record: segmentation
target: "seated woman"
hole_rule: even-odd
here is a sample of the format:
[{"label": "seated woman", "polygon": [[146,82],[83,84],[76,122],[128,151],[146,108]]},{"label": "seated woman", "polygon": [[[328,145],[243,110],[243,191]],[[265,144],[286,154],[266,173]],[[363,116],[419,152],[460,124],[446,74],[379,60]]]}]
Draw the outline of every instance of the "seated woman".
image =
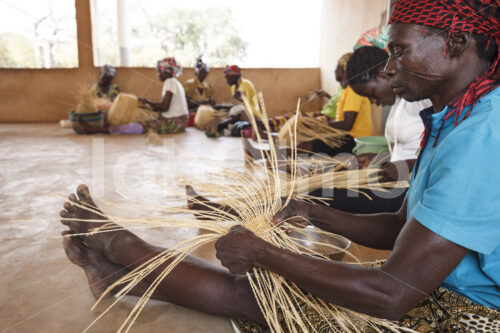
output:
[{"label": "seated woman", "polygon": [[99,81],[93,84],[91,88],[93,92],[94,96],[101,98],[107,98],[112,102],[116,98],[120,91],[117,85],[112,83],[116,73],[116,71],[114,67],[110,65],[105,65],[101,67]]},{"label": "seated woman", "polygon": [[[390,162],[385,165],[387,170],[395,171],[387,174],[387,180],[407,179],[406,173],[397,178],[397,169],[402,167],[407,170],[411,170],[416,160],[424,128],[419,114],[422,110],[431,106],[431,101],[427,99],[422,101],[408,102],[395,93],[389,83],[390,78],[384,71],[384,65],[389,57],[386,51],[372,46],[365,46],[355,51],[347,66],[347,77],[353,90],[360,95],[369,98],[372,103],[379,105],[391,105],[386,125],[385,136],[389,144],[390,154]],[[377,158],[375,154],[360,154],[355,161],[361,167],[367,167],[370,161]]]},{"label": "seated woman", "polygon": [[[409,102],[396,95],[390,85],[390,77],[383,71],[389,57],[387,52],[377,47],[367,46],[357,49],[350,58],[347,67],[347,78],[353,90],[361,96],[369,98],[372,103],[379,105],[392,105],[386,125],[385,136],[390,145],[390,162],[381,164],[381,181],[409,180],[409,174],[415,163],[424,127],[419,112],[431,106],[430,100]],[[362,191],[370,197],[342,189],[321,189],[314,191],[311,195],[321,197],[321,203],[327,203],[332,207],[346,212],[368,214],[383,212],[396,212],[401,207],[407,191],[400,188],[392,189],[388,188],[384,191]],[[372,154],[360,154],[347,163],[349,168],[367,167],[371,161],[382,161],[386,158],[380,155]]]},{"label": "seated woman", "polygon": [[[365,97],[360,96],[353,91],[351,87],[347,84],[346,70],[347,62],[352,53],[345,53],[339,60],[335,72],[336,79],[344,89],[338,98],[337,103],[335,120],[330,120],[326,115],[312,115],[317,119],[320,117],[326,120],[332,128],[343,130],[349,133],[345,137],[341,146],[333,148],[322,141],[317,139],[309,142],[303,142],[299,144],[298,149],[303,152],[316,153],[322,153],[333,157],[341,153],[351,153],[355,145],[354,138],[360,136],[368,136],[372,134],[371,111],[370,101]],[[262,156],[261,152],[253,147],[253,146],[248,140],[244,140],[244,145],[246,153],[252,158],[258,159]],[[276,120],[270,119],[270,128],[276,127]],[[329,96],[326,92],[318,91],[319,96]],[[261,137],[266,138],[267,134],[262,130]],[[306,114],[305,116],[311,116]]]},{"label": "seated woman", "polygon": [[[209,313],[234,318],[242,332],[264,332],[267,324],[252,292],[246,273],[255,266],[275,273],[295,283],[305,291],[325,301],[366,314],[398,321],[400,325],[422,332],[498,332],[500,328],[500,239],[500,192],[497,154],[492,154],[500,144],[500,26],[498,22],[500,7],[496,1],[471,2],[467,0],[444,2],[425,0],[401,0],[395,3],[389,26],[389,47],[391,55],[385,68],[398,95],[410,102],[430,98],[434,106],[422,112],[427,129],[407,197],[399,212],[369,215],[355,215],[341,212],[331,208],[292,201],[276,220],[294,216],[304,216],[317,227],[346,236],[357,243],[381,249],[392,249],[391,255],[381,267],[365,267],[301,255],[277,248],[240,226],[234,227],[216,243],[217,257],[228,270],[192,257],[187,258],[160,282],[153,297]],[[146,242],[128,231],[65,238],[64,247],[69,258],[85,270],[95,294],[124,274],[123,268],[134,269],[163,250]],[[73,219],[98,219],[103,217],[79,208],[86,205],[95,206],[86,187],[79,187],[77,197],[71,194],[62,212],[63,222],[74,233],[86,232],[95,224],[77,222]],[[144,278],[132,293],[140,294],[163,272],[161,267]],[[305,303],[301,312],[312,319],[316,313],[309,314]],[[428,8],[436,15],[428,16]],[[288,330],[284,320],[283,331]]]},{"label": "seated woman", "polygon": [[323,90],[317,90],[316,93],[317,96],[328,99],[328,101],[322,109],[321,113],[327,116],[332,119],[336,119],[337,109],[338,105],[338,101],[340,97],[346,88],[348,82],[345,75],[346,71],[347,63],[352,54],[351,52],[346,53],[339,58],[337,66],[335,70],[335,78],[339,85],[337,93],[332,96],[327,92]]},{"label": "seated woman", "polygon": [[195,77],[186,81],[184,85],[184,88],[188,107],[190,112],[196,112],[197,108],[201,105],[206,104],[214,104],[213,97],[214,92],[213,85],[205,80],[208,75],[210,70],[207,64],[203,62],[201,56],[197,58],[195,69]]},{"label": "seated woman", "polygon": [[[210,129],[206,134],[211,137],[215,137],[224,135],[224,130],[236,126],[237,131],[238,133],[232,133],[236,131],[230,131],[232,136],[239,136],[240,132],[243,128],[249,128],[250,124],[245,114],[242,96],[245,96],[252,107],[252,109],[255,109],[254,100],[257,95],[254,85],[251,81],[242,77],[241,69],[236,64],[231,66],[226,66],[224,70],[224,74],[226,81],[231,90],[232,98],[231,103],[227,104],[219,104],[212,106],[217,110],[228,110],[229,112],[227,117],[223,119],[215,119]],[[256,115],[257,118],[260,115]]]},{"label": "seated woman", "polygon": [[162,92],[162,102],[153,102],[148,99],[140,98],[139,101],[144,104],[150,106],[152,110],[161,113],[157,119],[140,122],[136,122],[120,126],[112,126],[105,119],[104,124],[100,127],[90,126],[81,121],[79,122],[85,134],[92,134],[96,133],[109,134],[144,134],[151,130],[159,134],[164,134],[179,133],[185,130],[188,120],[188,110],[183,88],[179,81],[174,78],[174,75],[180,76],[182,70],[180,66],[176,64],[175,58],[167,58],[157,62],[157,68],[158,78],[164,82]]},{"label": "seated woman", "polygon": [[160,102],[154,102],[145,98],[141,98],[140,101],[145,104],[150,106],[154,110],[160,113],[159,119],[143,122],[146,128],[153,128],[157,134],[166,134],[183,132],[186,129],[188,121],[188,110],[187,103],[183,86],[174,76],[178,76],[182,75],[182,68],[176,61],[174,57],[170,57],[157,61],[157,72],[159,80],[163,82],[162,99]]}]

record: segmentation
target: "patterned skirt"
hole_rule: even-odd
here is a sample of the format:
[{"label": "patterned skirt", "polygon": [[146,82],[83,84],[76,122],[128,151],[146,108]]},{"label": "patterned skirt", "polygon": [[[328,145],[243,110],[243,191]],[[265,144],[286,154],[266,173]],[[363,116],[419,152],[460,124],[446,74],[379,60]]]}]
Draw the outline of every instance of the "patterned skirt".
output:
[{"label": "patterned skirt", "polygon": [[147,133],[151,128],[155,132],[159,134],[173,134],[183,132],[186,128],[188,124],[189,116],[187,115],[182,115],[182,116],[167,118],[161,116],[157,119],[140,122],[143,127],[143,134]]},{"label": "patterned skirt", "polygon": [[[401,319],[398,324],[403,327],[412,329],[421,333],[443,332],[450,333],[489,333],[500,332],[500,312],[496,310],[483,306],[475,304],[466,298],[441,287],[433,292]],[[330,325],[335,323],[326,324],[323,318],[313,311],[309,311],[305,305],[300,309],[304,315],[313,326],[316,332],[331,332]],[[242,333],[267,333],[269,330],[249,321],[241,319],[233,319],[233,324]],[[378,331],[371,329],[367,329],[363,331],[369,333],[382,332],[387,333],[392,332],[381,327]],[[283,332],[286,332],[286,325],[283,319]]]}]

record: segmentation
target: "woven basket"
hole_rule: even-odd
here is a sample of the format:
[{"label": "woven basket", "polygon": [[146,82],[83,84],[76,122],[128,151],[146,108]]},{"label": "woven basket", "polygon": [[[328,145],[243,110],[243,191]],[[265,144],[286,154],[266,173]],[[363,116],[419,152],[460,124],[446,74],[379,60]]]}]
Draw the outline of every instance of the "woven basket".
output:
[{"label": "woven basket", "polygon": [[69,119],[71,123],[73,130],[78,134],[84,134],[81,128],[78,119],[79,116],[83,122],[93,127],[102,128],[103,124],[104,118],[102,111],[91,113],[82,113],[78,114],[73,110],[69,112]]},{"label": "woven basket", "polygon": [[131,94],[120,93],[114,101],[110,109],[107,117],[108,121],[111,125],[124,125],[129,123],[134,120],[135,111],[138,105],[138,101],[137,97]]}]

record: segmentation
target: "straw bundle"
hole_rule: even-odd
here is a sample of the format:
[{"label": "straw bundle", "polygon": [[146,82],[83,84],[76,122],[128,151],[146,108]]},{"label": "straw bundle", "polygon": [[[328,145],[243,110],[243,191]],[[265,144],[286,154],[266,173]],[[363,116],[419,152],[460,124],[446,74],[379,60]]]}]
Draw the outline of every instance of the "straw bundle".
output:
[{"label": "straw bundle", "polygon": [[[291,145],[290,137],[291,139],[290,132],[292,136],[296,135],[297,137],[296,141],[299,144],[303,142],[309,142],[315,140],[321,140],[327,145],[333,148],[339,148],[345,140],[345,136],[349,133],[345,131],[333,128],[326,123],[318,120],[312,117],[302,117],[298,111],[295,116],[291,117],[283,126],[278,135],[281,144]],[[298,124],[296,134],[290,131],[297,118]]]},{"label": "straw bundle", "polygon": [[209,130],[213,122],[214,118],[222,118],[228,114],[222,111],[215,110],[209,105],[200,105],[197,110],[195,118],[195,126],[200,130],[205,131]]},{"label": "straw bundle", "polygon": [[111,125],[124,125],[132,122],[138,103],[137,97],[131,94],[120,93],[113,102],[110,109],[107,117],[108,121]]},{"label": "straw bundle", "polygon": [[[116,294],[117,298],[111,306],[115,304],[146,276],[162,265],[167,266],[151,284],[118,331],[128,331],[157,287],[176,265],[200,246],[213,242],[227,233],[231,226],[239,224],[247,228],[263,239],[279,247],[295,252],[311,255],[311,251],[304,249],[302,243],[289,236],[283,229],[292,229],[299,233],[303,232],[286,221],[282,224],[285,228],[278,227],[268,222],[287,204],[294,194],[296,185],[301,183],[296,172],[297,152],[292,149],[290,184],[284,184],[278,168],[278,162],[273,140],[269,140],[270,148],[270,169],[260,173],[254,172],[239,173],[233,172],[230,176],[234,184],[218,183],[204,185],[204,190],[220,198],[231,206],[233,213],[219,209],[193,211],[183,207],[154,207],[164,215],[173,214],[169,217],[159,217],[153,214],[149,217],[128,218],[126,219],[115,216],[105,216],[126,228],[143,226],[176,228],[183,227],[194,227],[206,230],[207,232],[182,242],[151,259],[113,284],[97,302],[118,285],[125,285],[121,291]],[[312,330],[312,325],[299,309],[298,304],[305,305],[325,321],[325,331],[334,332],[363,332],[370,328],[377,332],[382,332],[378,327],[382,326],[394,332],[411,330],[401,328],[392,322],[372,317],[330,304],[304,292],[294,284],[271,272],[255,268],[247,276],[259,305],[272,332],[307,332]],[[107,224],[98,228],[93,232],[108,232],[112,229],[116,230],[116,226]],[[193,213],[203,218],[197,219],[181,215],[183,213]],[[207,205],[195,197],[187,197],[194,202]],[[292,147],[296,146],[297,136],[291,136]],[[264,118],[268,116],[263,106],[260,111]],[[321,244],[334,250],[341,250],[332,245]],[[281,313],[285,320],[285,329],[280,321]],[[256,128],[255,118],[250,116],[251,123]],[[326,258],[321,252],[312,254]],[[292,130],[297,131],[297,119]],[[108,307],[96,320],[108,312]],[[85,222],[102,222],[102,220],[90,221]],[[263,122],[269,131],[268,124]],[[319,230],[318,233],[328,234]],[[314,243],[314,239],[309,240]]]},{"label": "straw bundle", "polygon": [[134,112],[133,116],[131,120],[133,122],[140,122],[157,119],[159,115],[159,113],[153,111],[145,108],[139,107],[137,107]]},{"label": "straw bundle", "polygon": [[79,90],[76,97],[77,101],[77,103],[75,111],[77,114],[94,113],[98,111],[94,103],[94,97],[92,89],[85,87],[82,86]]}]

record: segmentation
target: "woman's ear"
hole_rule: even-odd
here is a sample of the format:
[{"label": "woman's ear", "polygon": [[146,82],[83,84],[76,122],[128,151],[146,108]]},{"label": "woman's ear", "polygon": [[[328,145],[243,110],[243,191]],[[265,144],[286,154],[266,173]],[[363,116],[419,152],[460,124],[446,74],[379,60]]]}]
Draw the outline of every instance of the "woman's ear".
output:
[{"label": "woman's ear", "polygon": [[446,53],[453,57],[460,55],[467,47],[470,43],[472,39],[472,32],[458,32],[456,33],[451,33],[446,41],[447,45]]}]

